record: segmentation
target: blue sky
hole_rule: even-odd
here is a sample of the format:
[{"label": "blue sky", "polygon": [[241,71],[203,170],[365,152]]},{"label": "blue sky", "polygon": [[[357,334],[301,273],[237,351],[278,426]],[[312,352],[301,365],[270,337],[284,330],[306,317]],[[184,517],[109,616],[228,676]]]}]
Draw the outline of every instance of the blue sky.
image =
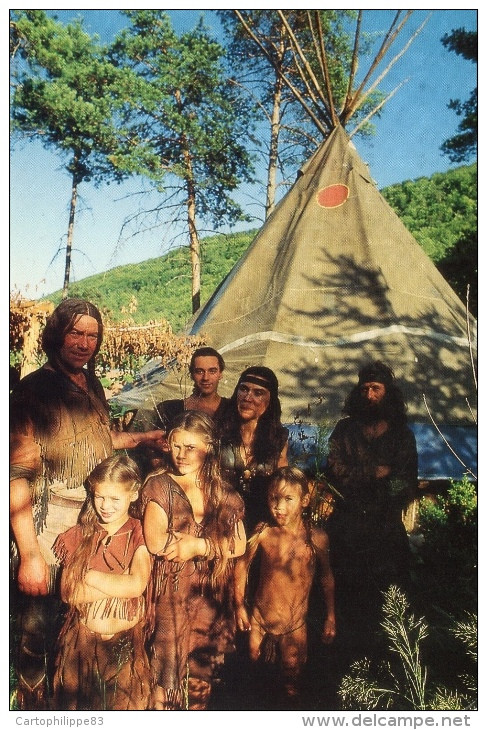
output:
[{"label": "blue sky", "polygon": [[[467,99],[476,82],[476,66],[444,48],[440,37],[456,28],[477,29],[477,10],[416,10],[407,27],[412,31],[432,12],[426,27],[380,86],[387,92],[403,81],[407,81],[385,108],[382,118],[376,122],[376,136],[367,142],[354,137],[354,142],[380,188],[387,185],[449,169],[452,165],[439,149],[442,142],[456,132],[459,119],[447,106],[451,98]],[[62,159],[43,149],[39,143],[20,143],[13,148],[10,159],[10,289],[34,299],[62,287],[64,267],[64,242],[67,228],[70,191],[70,180],[62,165]],[[166,227],[120,243],[119,236],[124,218],[137,209],[136,194],[141,184],[133,181],[123,186],[109,185],[96,190],[88,184],[80,186],[79,211],[74,234],[72,280],[78,280],[114,266],[160,256],[167,250],[171,237]],[[86,29],[108,39],[125,22],[116,10],[73,10],[55,10],[61,21],[66,22],[83,13]],[[394,10],[369,10],[364,13],[366,30],[384,30],[389,26]],[[193,27],[203,10],[172,10],[171,14],[174,27],[179,32]],[[410,35],[406,31],[395,47],[397,52]],[[241,201],[248,202],[248,191],[242,190]],[[211,26],[211,17],[206,14],[205,21]],[[251,212],[262,214],[254,205]]]}]

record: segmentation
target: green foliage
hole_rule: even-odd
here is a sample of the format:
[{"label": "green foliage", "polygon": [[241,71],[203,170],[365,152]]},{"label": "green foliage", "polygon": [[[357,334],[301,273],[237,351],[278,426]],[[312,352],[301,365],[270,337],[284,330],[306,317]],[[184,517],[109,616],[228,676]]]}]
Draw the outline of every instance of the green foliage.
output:
[{"label": "green foliage", "polygon": [[426,710],[426,670],[421,661],[420,646],[427,634],[427,626],[423,618],[417,620],[410,614],[406,596],[395,586],[390,586],[384,596],[383,609],[384,619],[381,625],[387,637],[389,650],[393,656],[391,660],[382,662],[375,677],[371,663],[367,658],[353,663],[350,674],[343,677],[339,691],[344,709],[419,710]]},{"label": "green foliage", "polygon": [[452,630],[453,635],[464,644],[467,655],[476,663],[478,659],[478,646],[477,623],[477,616],[470,612],[466,612],[465,619],[456,622]]},{"label": "green foliage", "polygon": [[467,161],[477,155],[478,133],[478,102],[477,89],[474,89],[467,100],[464,103],[457,99],[449,101],[448,108],[454,110],[457,116],[463,117],[458,126],[458,133],[448,139],[441,145],[440,150],[448,156],[451,162],[456,163],[461,163]]},{"label": "green foliage", "polygon": [[[344,111],[358,87],[356,79],[349,87],[349,70],[358,66],[358,60],[354,59],[356,10],[256,10],[217,10],[227,38],[229,64],[234,71],[239,84],[247,91],[249,104],[255,105],[259,119],[269,124],[268,140],[256,139],[255,143],[267,161],[266,202],[266,218],[274,209],[279,187],[287,187],[294,178],[297,169],[314,151],[334,125],[331,107],[335,109],[336,117],[346,127],[351,115]],[[353,115],[353,127],[362,120],[359,135],[370,135],[374,133],[374,127],[367,119],[385,95],[377,88],[357,102]],[[369,34],[361,32],[357,38],[360,42],[360,58],[366,58],[372,47]],[[330,93],[333,101],[329,101],[325,76],[329,83]]]},{"label": "green foliage", "polygon": [[424,538],[424,544],[420,552],[421,563],[420,574],[424,577],[421,583],[421,599],[426,606],[430,606],[430,610],[437,606],[444,612],[458,616],[462,610],[475,610],[477,598],[477,567],[478,563],[477,530],[477,486],[464,477],[460,482],[452,481],[446,493],[432,497],[426,496],[420,501],[418,529]]},{"label": "green foliage", "polygon": [[[313,139],[316,130],[310,118],[287,85],[280,82],[283,72],[309,106],[319,115],[320,110],[298,70],[299,65],[290,44],[286,27],[276,10],[239,10],[242,21],[237,17],[235,10],[221,10],[217,11],[228,38],[229,62],[249,90],[249,96],[258,97],[260,106],[265,109],[264,118],[273,119],[273,126],[278,127],[279,147],[279,165],[294,170],[311,154],[319,140]],[[353,37],[350,21],[356,18],[357,12],[352,10],[320,10],[324,44],[328,59],[328,71],[337,113],[342,108],[348,88],[348,70],[351,64]],[[315,14],[307,10],[285,10],[286,21],[299,43],[316,78],[323,79],[323,72],[310,24]],[[246,29],[243,23],[259,40],[258,44]],[[368,110],[362,109],[360,117]],[[276,111],[279,121],[276,126]]]},{"label": "green foliage", "polygon": [[14,136],[20,135],[32,139],[39,139],[44,146],[60,154],[71,177],[70,210],[66,244],[66,258],[63,295],[68,295],[73,233],[79,183],[91,181],[97,186],[103,181],[122,180],[127,173],[112,166],[110,155],[113,151],[116,138],[114,120],[115,97],[111,90],[118,82],[119,71],[105,59],[105,53],[96,40],[83,31],[80,20],[66,26],[49,17],[41,10],[16,10],[11,12],[11,46],[12,68],[11,120]]},{"label": "green foliage", "polygon": [[[457,241],[462,240],[462,231],[476,235],[476,165],[433,175],[431,179],[422,178],[386,188],[381,192],[425,249],[444,251],[443,257],[438,253],[439,267],[445,266],[444,275],[453,288],[461,274],[468,282],[475,278],[475,256],[462,252],[464,259],[463,267],[453,262],[447,266]],[[142,324],[163,318],[168,320],[176,332],[182,329],[191,315],[191,281],[188,269],[189,252],[187,247],[173,250],[161,257],[134,264],[117,267],[102,274],[91,276],[71,285],[71,294],[92,300],[113,321],[118,322],[124,319],[132,297],[135,296],[137,309],[131,316],[135,323]],[[250,244],[257,231],[250,230],[245,232],[208,237],[202,240],[202,303],[209,298]],[[56,304],[60,301],[61,293],[56,292],[48,297]],[[460,297],[465,298],[465,291],[456,291]]]},{"label": "green foliage", "polygon": [[[70,295],[88,299],[98,306],[106,318],[114,322],[120,322],[127,319],[127,313],[131,300],[135,297],[136,309],[130,313],[135,324],[143,324],[163,318],[168,320],[175,332],[181,331],[191,316],[191,280],[188,268],[189,253],[186,247],[168,253],[161,257],[134,264],[117,267],[105,273],[92,276],[71,285]],[[246,250],[256,234],[255,229],[247,232],[226,235],[222,234],[203,239],[203,255],[202,300],[206,301]],[[46,298],[58,305],[62,293],[58,291]]]},{"label": "green foliage", "polygon": [[243,180],[250,181],[251,158],[245,143],[252,122],[249,110],[245,108],[238,87],[225,77],[223,59],[224,51],[202,25],[179,37],[173,32],[167,14],[162,10],[123,11],[131,24],[118,35],[111,48],[105,48],[83,31],[81,20],[65,26],[47,15],[45,11],[22,10],[11,13],[11,56],[13,60],[12,125],[14,132],[38,136],[46,147],[53,148],[67,158],[66,168],[72,176],[70,223],[67,240],[64,297],[67,292],[78,183],[90,180],[96,184],[133,175],[147,176],[161,194],[162,203],[154,213],[157,219],[161,209],[171,209],[173,223],[181,219],[187,224],[192,256],[190,269],[195,283],[189,297],[195,308],[199,299],[199,220],[211,220],[215,227],[250,219],[230,196]]},{"label": "green foliage", "polygon": [[476,31],[466,31],[464,27],[454,30],[449,34],[445,34],[441,40],[442,44],[450,51],[452,51],[466,59],[476,63],[478,59],[478,35]]},{"label": "green foliage", "polygon": [[242,180],[249,180],[250,157],[243,142],[251,124],[251,116],[245,108],[238,89],[225,75],[223,62],[224,50],[210,35],[201,23],[193,30],[178,37],[172,29],[168,15],[162,10],[123,10],[130,24],[118,34],[109,51],[111,60],[117,68],[124,70],[130,100],[125,107],[120,130],[119,146],[112,159],[119,169],[149,177],[160,190],[168,189],[165,204],[176,210],[181,207],[180,217],[187,221],[189,204],[194,202],[196,215],[211,220],[217,225],[244,219],[243,211],[229,196]]},{"label": "green foliage", "polygon": [[477,319],[478,313],[478,237],[476,229],[463,233],[451,248],[447,250],[437,265],[440,272],[449,283],[461,299],[466,303],[467,291],[469,312]]},{"label": "green foliage", "polygon": [[426,253],[435,263],[462,301],[466,302],[467,284],[470,284],[470,310],[473,315],[477,315],[478,290],[477,275],[477,165],[473,164],[412,181],[406,181],[383,189],[381,193],[395,211]]},{"label": "green foliage", "polygon": [[[471,91],[469,98],[464,103],[457,99],[451,100],[448,105],[458,116],[463,117],[458,126],[458,133],[444,142],[440,148],[449,158],[453,163],[461,163],[467,161],[477,154],[478,132],[478,96],[477,87]],[[477,64],[478,56],[478,48],[477,31],[468,32],[463,28],[452,31],[449,35],[442,36],[441,43],[450,51],[452,51]]]},{"label": "green foliage", "polygon": [[385,594],[382,628],[387,639],[387,650],[376,665],[366,657],[353,664],[341,683],[339,693],[344,709],[365,710],[448,710],[475,709],[477,692],[477,500],[476,487],[464,477],[461,481],[451,481],[450,486],[444,493],[423,497],[420,504],[418,530],[424,540],[416,557],[417,566],[409,596],[415,611],[420,610],[423,616],[417,620],[405,596],[396,586],[391,586]]},{"label": "green foliage", "polygon": [[380,190],[382,194],[431,259],[437,264],[466,232],[475,231],[477,226],[477,165],[453,169],[445,173],[437,173],[428,178],[419,178],[413,181],[408,180]]},{"label": "green foliage", "polygon": [[161,211],[170,211],[172,223],[185,223],[190,249],[190,272],[192,284],[189,297],[193,313],[199,308],[201,300],[201,268],[200,232],[202,224],[211,221],[216,228],[250,218],[231,196],[242,181],[250,182],[252,163],[246,142],[252,123],[252,114],[244,104],[239,87],[226,77],[223,59],[225,50],[214,40],[201,22],[192,30],[178,37],[173,30],[167,12],[160,10],[123,10],[130,23],[116,37],[109,51],[110,61],[123,73],[126,84],[126,101],[120,121],[118,147],[110,159],[120,171],[149,178],[152,188],[162,195],[156,210],[147,211],[146,218],[158,222]]},{"label": "green foliage", "polygon": [[11,14],[12,95],[11,104],[12,129],[14,133],[39,138],[45,147],[58,151],[67,157],[66,168],[76,179],[77,183],[91,180],[96,184],[110,176],[121,180],[122,174],[111,165],[107,156],[113,148],[115,138],[112,120],[114,99],[109,91],[117,76],[117,70],[106,60],[104,51],[97,41],[83,30],[81,20],[65,25],[50,17],[42,10],[13,10]]},{"label": "green foliage", "polygon": [[[462,687],[451,687],[431,680],[422,652],[423,643],[428,636],[429,628],[424,618],[415,619],[405,596],[396,586],[390,586],[384,595],[382,628],[387,638],[387,656],[376,666],[367,658],[355,662],[347,675],[342,678],[339,689],[339,694],[344,710],[393,710],[397,711],[426,710],[451,710],[472,709],[476,693],[473,675],[457,678]],[[475,632],[476,616],[470,613],[465,622],[455,622],[451,630],[467,648],[471,658],[476,663],[476,639]]]}]

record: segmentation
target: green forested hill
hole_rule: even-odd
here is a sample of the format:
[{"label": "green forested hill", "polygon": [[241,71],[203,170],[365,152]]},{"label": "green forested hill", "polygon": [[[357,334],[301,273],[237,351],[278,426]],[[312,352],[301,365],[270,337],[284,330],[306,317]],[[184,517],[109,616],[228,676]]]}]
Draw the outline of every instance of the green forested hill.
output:
[{"label": "green forested hill", "polygon": [[432,260],[437,264],[444,258],[446,250],[452,248],[467,232],[476,231],[477,219],[477,164],[461,167],[444,173],[438,173],[428,178],[420,178],[387,187],[381,191],[383,195]]},{"label": "green forested hill", "polygon": [[[189,250],[185,247],[170,252],[160,257],[147,260],[137,264],[130,264],[114,268],[104,273],[91,276],[72,284],[69,291],[70,296],[78,296],[94,302],[110,320],[117,322],[130,317],[136,324],[143,324],[153,320],[167,319],[175,332],[179,331],[191,316],[191,283]],[[254,229],[246,232],[227,235],[216,235],[205,239],[202,243],[202,285],[201,300],[203,304],[242,255],[258,232]],[[60,291],[47,298],[57,303],[62,295]]]},{"label": "green forested hill", "polygon": [[[463,301],[466,296],[466,285],[470,284],[470,310],[477,315],[477,165],[471,165],[385,188],[381,192]],[[137,323],[142,324],[152,320],[168,319],[175,332],[179,331],[191,316],[191,288],[189,254],[187,247],[169,252],[161,257],[114,268],[104,273],[88,277],[71,285],[70,296],[79,296],[93,301],[110,320],[119,321],[130,316]],[[202,281],[202,304],[206,301],[254,239],[257,229],[242,233],[216,235],[203,240]],[[60,290],[47,298],[58,304],[61,296]]]},{"label": "green forested hill", "polygon": [[384,196],[461,299],[466,302],[467,285],[470,285],[469,307],[472,314],[477,317],[478,307],[478,282],[477,187],[477,164],[457,168],[444,173],[437,173],[428,178],[420,178],[391,186],[381,191]]}]

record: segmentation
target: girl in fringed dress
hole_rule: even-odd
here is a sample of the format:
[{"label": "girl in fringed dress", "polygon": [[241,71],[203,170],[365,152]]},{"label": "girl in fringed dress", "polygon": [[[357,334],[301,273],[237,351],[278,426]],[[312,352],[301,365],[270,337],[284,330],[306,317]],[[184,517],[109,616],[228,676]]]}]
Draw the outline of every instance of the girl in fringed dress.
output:
[{"label": "girl in fringed dress", "polygon": [[146,636],[146,608],[145,595],[151,571],[151,559],[144,541],[141,522],[129,514],[130,508],[138,498],[141,482],[137,464],[125,455],[115,455],[100,463],[87,478],[88,496],[80,515],[79,523],[60,535],[52,548],[62,564],[61,597],[70,607],[59,639],[54,680],[54,708],[66,710],[147,710],[150,693],[149,665],[144,643]]},{"label": "girl in fringed dress", "polygon": [[212,685],[223,662],[225,653],[234,649],[234,622],[232,589],[233,559],[245,553],[246,537],[242,521],[244,514],[243,501],[237,492],[224,483],[221,477],[213,422],[209,416],[198,412],[186,411],[174,420],[168,437],[172,466],[148,476],[142,494],[144,534],[148,548],[155,557],[153,573],[155,614],[155,627],[150,652],[151,673],[154,689],[151,707],[157,710],[207,710]]}]

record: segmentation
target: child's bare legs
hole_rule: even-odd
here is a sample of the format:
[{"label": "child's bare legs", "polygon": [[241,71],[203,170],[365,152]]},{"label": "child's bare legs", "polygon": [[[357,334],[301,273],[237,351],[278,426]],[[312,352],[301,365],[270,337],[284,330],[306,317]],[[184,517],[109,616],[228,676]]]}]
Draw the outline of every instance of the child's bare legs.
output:
[{"label": "child's bare legs", "polygon": [[281,655],[281,665],[284,683],[284,688],[287,696],[293,698],[299,696],[299,682],[302,670],[307,658],[307,629],[305,624],[291,632],[281,635],[279,642]]},{"label": "child's bare legs", "polygon": [[[280,656],[280,667],[283,679],[285,692],[288,697],[296,697],[299,693],[299,681],[303,667],[307,658],[307,632],[306,623],[292,631],[274,635],[279,646]],[[252,661],[257,661],[261,655],[262,643],[267,632],[262,627],[253,614],[250,621],[251,627],[249,637],[249,654]]]},{"label": "child's bare legs", "polygon": [[152,705],[154,710],[178,710],[183,709],[183,700],[180,692],[175,690],[169,691],[157,684],[154,688],[152,695]]},{"label": "child's bare legs", "polygon": [[210,699],[211,691],[211,683],[203,679],[189,676],[187,682],[187,686],[185,690],[168,690],[157,685],[153,691],[153,710],[206,710]]},{"label": "child's bare legs", "polygon": [[255,662],[259,659],[261,646],[263,638],[266,633],[257,620],[254,613],[249,621],[251,626],[249,636],[249,655],[251,660]]}]

